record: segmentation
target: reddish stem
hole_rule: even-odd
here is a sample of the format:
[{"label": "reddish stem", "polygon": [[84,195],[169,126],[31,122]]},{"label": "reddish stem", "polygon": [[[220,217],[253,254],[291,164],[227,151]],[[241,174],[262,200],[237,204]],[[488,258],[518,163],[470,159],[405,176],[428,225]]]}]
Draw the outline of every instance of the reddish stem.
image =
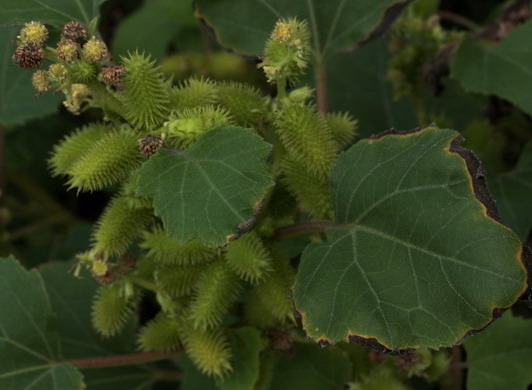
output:
[{"label": "reddish stem", "polygon": [[307,233],[316,233],[321,232],[328,228],[335,227],[341,227],[342,225],[338,224],[333,221],[305,221],[290,225],[281,227],[276,229],[274,235],[275,239],[281,239],[287,236],[289,236]]},{"label": "reddish stem", "polygon": [[111,356],[105,356],[88,358],[67,360],[68,362],[77,368],[84,369],[110,367],[124,366],[140,364],[158,361],[167,359],[179,352],[177,351],[173,351],[171,352],[150,352],[131,354]]}]

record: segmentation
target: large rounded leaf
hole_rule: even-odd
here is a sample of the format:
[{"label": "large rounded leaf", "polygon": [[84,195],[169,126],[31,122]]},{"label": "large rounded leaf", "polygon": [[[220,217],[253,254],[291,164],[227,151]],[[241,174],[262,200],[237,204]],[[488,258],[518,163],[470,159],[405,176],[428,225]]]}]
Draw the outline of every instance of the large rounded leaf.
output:
[{"label": "large rounded leaf", "polygon": [[526,272],[522,260],[522,244],[514,233],[498,221],[494,204],[487,193],[482,172],[474,155],[458,145],[460,139],[455,131],[427,128],[416,132],[387,135],[359,142],[342,155],[331,172],[333,199],[338,227],[328,231],[326,243],[310,245],[303,253],[294,292],[295,305],[302,315],[305,329],[312,338],[331,342],[344,341],[361,341],[389,350],[423,347],[436,348],[454,345],[472,331],[483,328],[493,320],[494,309],[510,306],[525,289]]},{"label": "large rounded leaf", "polygon": [[220,245],[226,242],[227,236],[237,232],[238,226],[248,221],[253,215],[253,208],[262,198],[273,182],[267,168],[265,160],[271,149],[271,145],[265,142],[252,130],[239,127],[222,127],[210,130],[185,152],[165,149],[161,150],[140,167],[137,191],[139,195],[152,196],[155,214],[162,218],[166,230],[181,242],[198,239],[208,244]]}]

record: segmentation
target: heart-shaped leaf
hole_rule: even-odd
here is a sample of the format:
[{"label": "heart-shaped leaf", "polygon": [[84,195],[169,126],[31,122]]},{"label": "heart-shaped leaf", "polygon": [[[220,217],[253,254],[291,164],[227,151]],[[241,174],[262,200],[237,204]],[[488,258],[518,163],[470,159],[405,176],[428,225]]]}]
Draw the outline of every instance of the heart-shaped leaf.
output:
[{"label": "heart-shaped leaf", "polygon": [[532,382],[532,321],[514,317],[508,312],[485,331],[481,334],[468,340],[464,345],[467,352],[467,363],[468,367],[467,386],[468,390],[526,390]]},{"label": "heart-shaped leaf", "polygon": [[532,226],[532,142],[529,142],[525,147],[522,152],[518,162],[514,169],[508,172],[498,175],[491,186],[494,194],[498,200],[498,204],[502,217],[524,242],[527,238]]},{"label": "heart-shaped leaf", "polygon": [[373,32],[385,31],[399,13],[409,2],[401,0],[330,0],[326,1],[316,0],[196,0],[197,14],[211,26],[221,44],[248,55],[260,55],[264,48],[264,44],[277,20],[281,18],[297,17],[308,21],[313,37],[314,51],[320,56],[352,46],[356,43],[365,40]]},{"label": "heart-shaped leaf", "polygon": [[497,95],[508,100],[526,112],[532,114],[532,90],[523,86],[532,84],[532,53],[529,48],[530,37],[532,33],[532,20],[512,30],[500,44],[493,46],[486,46],[481,43],[470,38],[466,39],[459,49],[452,65],[452,77],[458,80],[467,91]]},{"label": "heart-shaped leaf", "polygon": [[57,26],[64,24],[70,21],[79,21],[87,24],[98,15],[99,6],[106,0],[2,0],[0,3],[0,23],[7,23],[12,24],[17,23],[21,23],[33,20],[37,20],[47,24],[51,24]]},{"label": "heart-shaped leaf", "polygon": [[281,357],[275,366],[272,380],[271,389],[280,390],[302,389],[311,390],[337,390],[345,388],[350,379],[352,369],[347,352],[343,351],[337,347],[325,349],[325,350],[316,345],[304,344],[296,344],[293,353]]},{"label": "heart-shaped leaf", "polygon": [[161,218],[168,233],[184,243],[195,238],[212,245],[220,245],[226,242],[228,236],[237,232],[239,225],[247,222],[253,215],[254,206],[260,201],[273,182],[267,168],[265,160],[271,149],[271,145],[265,142],[252,130],[239,127],[221,127],[210,130],[186,151],[162,149],[140,167],[137,191],[140,196],[152,196],[155,214]]},{"label": "heart-shaped leaf", "polygon": [[526,273],[522,260],[522,244],[510,229],[498,222],[494,204],[488,194],[479,164],[473,154],[460,147],[458,132],[433,128],[426,128],[415,132],[387,135],[359,142],[341,155],[331,174],[332,190],[337,226],[327,232],[327,241],[322,244],[312,244],[304,250],[295,285],[294,299],[307,333],[312,338],[331,342],[344,341],[361,341],[389,350],[424,347],[437,348],[453,345],[475,330],[483,328],[492,321],[494,309],[509,307],[525,289]]},{"label": "heart-shaped leaf", "polygon": [[70,364],[61,362],[61,352],[58,335],[54,322],[51,305],[41,277],[36,271],[27,271],[13,258],[0,258],[0,362],[0,389],[36,389],[59,390],[81,390],[83,383],[82,376],[80,372]]}]

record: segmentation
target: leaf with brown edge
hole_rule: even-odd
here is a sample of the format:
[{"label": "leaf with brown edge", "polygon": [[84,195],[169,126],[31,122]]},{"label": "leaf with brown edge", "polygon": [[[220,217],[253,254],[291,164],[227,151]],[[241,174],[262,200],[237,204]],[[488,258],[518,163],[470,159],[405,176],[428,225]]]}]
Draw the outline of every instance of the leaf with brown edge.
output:
[{"label": "leaf with brown edge", "polygon": [[451,346],[491,323],[494,315],[513,304],[526,288],[526,271],[522,261],[522,245],[516,234],[500,222],[495,205],[488,192],[481,167],[473,153],[459,146],[461,139],[456,131],[431,127],[406,133],[392,132],[361,141],[342,154],[331,172],[332,195],[337,225],[326,232],[325,243],[308,245],[303,254],[294,289],[294,300],[307,333],[311,338],[332,343],[343,341],[363,342],[384,351],[395,352],[412,348],[438,348]]},{"label": "leaf with brown edge", "polygon": [[400,13],[410,2],[409,0],[331,0],[325,1],[317,0],[196,0],[196,15],[211,28],[218,41],[224,46],[246,55],[258,55],[262,53],[266,41],[277,20],[281,18],[297,17],[308,21],[312,32],[315,52],[319,56],[350,49],[367,42],[383,34],[391,25]]}]

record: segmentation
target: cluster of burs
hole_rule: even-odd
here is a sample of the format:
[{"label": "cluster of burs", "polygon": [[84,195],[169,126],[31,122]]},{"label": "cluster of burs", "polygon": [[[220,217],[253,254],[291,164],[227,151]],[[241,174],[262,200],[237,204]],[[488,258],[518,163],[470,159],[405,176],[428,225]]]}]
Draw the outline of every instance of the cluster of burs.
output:
[{"label": "cluster of burs", "polygon": [[[274,236],[275,228],[293,223],[306,214],[325,219],[332,214],[327,175],[339,152],[353,142],[356,122],[345,114],[321,114],[311,102],[314,93],[309,87],[293,88],[304,73],[311,54],[307,23],[292,19],[278,22],[267,43],[261,65],[269,82],[277,86],[276,97],[266,96],[253,86],[232,82],[216,82],[204,77],[193,78],[176,83],[166,77],[148,55],[135,52],[114,63],[104,42],[94,36],[97,28],[72,22],[65,25],[56,47],[44,46],[49,36],[46,27],[37,21],[26,24],[17,39],[13,61],[24,69],[37,69],[50,62],[48,69],[34,71],[33,83],[38,92],[57,91],[64,93],[66,108],[76,115],[91,107],[103,110],[102,122],[88,125],[69,134],[56,146],[50,159],[53,175],[65,175],[69,188],[79,192],[105,190],[116,193],[94,227],[92,248],[79,256],[79,270],[86,267],[102,284],[94,298],[92,319],[95,329],[105,337],[116,336],[136,316],[141,300],[155,298],[160,308],[159,313],[139,330],[138,346],[145,351],[165,351],[183,348],[197,367],[204,373],[220,377],[232,370],[232,353],[229,341],[231,330],[243,326],[253,326],[262,330],[266,342],[273,329],[298,337],[290,294],[295,272],[289,254],[279,248]],[[198,240],[182,243],[169,236],[153,212],[151,199],[136,195],[137,169],[160,148],[176,149],[183,153],[211,128],[229,125],[251,128],[275,147],[268,163],[276,183],[257,209],[255,224],[220,247],[211,247]],[[287,348],[285,343],[271,343],[269,350],[275,352],[274,348]]]}]

